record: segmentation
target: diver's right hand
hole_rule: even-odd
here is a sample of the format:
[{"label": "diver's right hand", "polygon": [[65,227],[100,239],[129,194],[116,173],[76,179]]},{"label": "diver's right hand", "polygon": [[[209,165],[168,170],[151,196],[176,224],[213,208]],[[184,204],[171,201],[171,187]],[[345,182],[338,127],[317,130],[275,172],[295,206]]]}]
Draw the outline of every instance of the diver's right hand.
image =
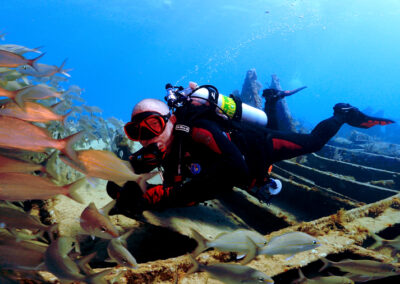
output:
[{"label": "diver's right hand", "polygon": [[111,181],[108,181],[106,188],[107,192],[108,195],[113,199],[117,199],[120,194],[121,190],[122,192],[122,187]]},{"label": "diver's right hand", "polygon": [[132,218],[146,210],[146,202],[143,196],[142,191],[140,187],[137,183],[133,181],[127,181],[122,188],[115,183],[110,180],[107,184],[107,192],[109,196],[117,201],[115,206],[110,211],[109,215],[121,214],[126,216]]}]

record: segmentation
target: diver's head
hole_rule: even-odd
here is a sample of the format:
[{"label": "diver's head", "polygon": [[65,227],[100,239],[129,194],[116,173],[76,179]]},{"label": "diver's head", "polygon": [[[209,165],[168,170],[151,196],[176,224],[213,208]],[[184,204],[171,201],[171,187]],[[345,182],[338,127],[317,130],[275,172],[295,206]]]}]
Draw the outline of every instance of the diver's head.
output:
[{"label": "diver's head", "polygon": [[132,112],[131,121],[126,124],[124,128],[125,132],[129,139],[140,142],[145,147],[151,144],[156,143],[159,149],[163,152],[167,151],[173,139],[172,133],[173,131],[173,125],[175,124],[176,120],[175,116],[171,116],[167,105],[162,101],[154,99],[145,99],[136,104]]}]

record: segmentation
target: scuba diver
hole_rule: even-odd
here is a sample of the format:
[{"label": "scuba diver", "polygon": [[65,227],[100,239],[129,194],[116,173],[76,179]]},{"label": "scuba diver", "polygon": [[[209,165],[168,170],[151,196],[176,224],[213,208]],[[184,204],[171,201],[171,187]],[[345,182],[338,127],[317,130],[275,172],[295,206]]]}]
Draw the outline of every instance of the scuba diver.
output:
[{"label": "scuba diver", "polygon": [[[282,186],[280,181],[269,177],[270,166],[275,162],[318,151],[335,135],[344,123],[361,128],[369,128],[375,125],[386,125],[395,121],[367,116],[351,105],[344,103],[339,103],[334,106],[333,116],[321,122],[308,134],[303,134],[273,130],[266,127],[268,120],[265,112],[241,103],[240,99],[221,95],[216,88],[210,85],[198,86],[192,81],[187,89],[167,84],[167,104],[162,101],[154,99],[144,99],[134,106],[131,119],[124,127],[127,137],[142,144],[142,148],[129,157],[135,173],[147,173],[157,168],[162,172],[163,183],[158,185],[149,185],[144,193],[136,182],[130,180],[121,187],[109,180],[107,187],[108,195],[117,201],[110,214],[120,214],[135,218],[145,210],[161,210],[166,208],[190,206],[203,201],[216,198],[221,194],[231,191],[234,186],[246,190],[261,201],[268,203],[272,197],[280,192]],[[277,92],[266,89],[264,93]],[[275,94],[283,97],[284,93]]]}]

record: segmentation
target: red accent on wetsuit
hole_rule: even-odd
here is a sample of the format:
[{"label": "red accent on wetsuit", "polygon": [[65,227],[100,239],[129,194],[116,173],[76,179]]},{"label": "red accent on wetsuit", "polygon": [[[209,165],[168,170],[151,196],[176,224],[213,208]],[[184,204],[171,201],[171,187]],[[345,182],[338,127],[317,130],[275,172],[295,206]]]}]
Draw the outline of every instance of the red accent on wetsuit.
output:
[{"label": "red accent on wetsuit", "polygon": [[272,139],[273,145],[273,150],[279,150],[283,148],[293,150],[302,149],[302,146],[299,145],[289,141],[281,139],[275,138]]},{"label": "red accent on wetsuit", "polygon": [[147,190],[146,193],[143,194],[143,197],[147,200],[149,204],[154,204],[158,203],[162,199],[164,195],[167,196],[169,195],[169,191],[173,188],[172,187],[168,187],[164,188],[163,185],[157,185]]},{"label": "red accent on wetsuit", "polygon": [[359,125],[362,127],[369,128],[376,125],[385,125],[393,123],[392,121],[384,120],[369,120],[366,122],[364,122]]},{"label": "red accent on wetsuit", "polygon": [[[149,204],[153,204],[153,205],[158,203],[164,198],[169,196],[170,192],[170,190],[174,187],[168,187],[164,188],[163,185],[157,185],[146,191],[146,192],[143,196],[148,202]],[[193,201],[188,203],[187,202],[186,206],[192,206],[197,204],[199,202],[195,201]]]},{"label": "red accent on wetsuit", "polygon": [[174,176],[174,182],[178,183],[182,181],[183,179],[184,178],[180,175],[176,175],[178,176]]},{"label": "red accent on wetsuit", "polygon": [[222,153],[215,140],[211,132],[205,129],[201,128],[193,127],[192,130],[192,137],[194,141],[200,143],[204,144],[210,148],[213,151],[219,154],[221,154]]},{"label": "red accent on wetsuit", "polygon": [[252,191],[251,190],[255,185],[257,180],[255,179],[253,179],[250,184],[248,188],[247,189],[248,192]]}]

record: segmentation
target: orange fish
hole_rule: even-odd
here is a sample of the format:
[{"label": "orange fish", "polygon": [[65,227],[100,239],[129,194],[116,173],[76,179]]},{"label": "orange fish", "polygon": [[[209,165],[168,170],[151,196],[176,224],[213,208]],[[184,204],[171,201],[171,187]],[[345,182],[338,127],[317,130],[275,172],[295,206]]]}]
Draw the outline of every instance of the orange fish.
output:
[{"label": "orange fish", "polygon": [[41,200],[48,199],[59,194],[65,195],[80,203],[82,202],[81,198],[76,194],[76,190],[82,186],[86,179],[84,178],[70,184],[62,186],[57,186],[48,179],[28,174],[20,173],[0,173],[0,200],[12,201],[35,200]]},{"label": "orange fish", "polygon": [[[44,260],[44,254],[48,245],[41,243],[28,242],[26,241],[18,242],[15,240],[4,240],[4,238],[0,244],[0,266],[3,270],[7,269],[26,270],[30,271],[35,270],[39,270],[38,268]],[[16,282],[2,282],[3,278],[0,277],[0,283],[14,283]]]},{"label": "orange fish", "polygon": [[27,59],[25,58],[21,55],[17,54],[4,50],[0,50],[0,67],[17,67],[23,65],[29,65],[33,67],[34,68],[36,68],[36,62],[46,53],[44,53],[33,59]]},{"label": "orange fish", "polygon": [[37,171],[42,171],[44,170],[44,166],[40,164],[34,164],[22,161],[9,158],[0,155],[0,173],[11,172],[22,172],[27,173]]},{"label": "orange fish", "polygon": [[106,239],[111,239],[119,236],[118,232],[113,225],[110,220],[108,216],[109,211],[113,208],[116,202],[117,201],[113,200],[101,209],[99,211],[92,201],[83,211],[80,218],[80,224],[83,229],[92,236],[95,236]]},{"label": "orange fish", "polygon": [[144,193],[146,190],[146,181],[154,176],[158,174],[158,172],[147,173],[143,174],[135,174],[129,162],[126,162],[120,159],[112,152],[104,150],[81,150],[76,152],[78,159],[73,161],[80,162],[79,166],[71,161],[67,157],[60,156],[61,160],[75,169],[84,173],[89,177],[94,177],[112,181],[118,184],[122,184],[128,181],[136,181],[139,185]]},{"label": "orange fish", "polygon": [[39,152],[45,152],[47,148],[55,148],[65,154],[73,160],[76,160],[76,154],[72,147],[72,145],[82,137],[83,133],[81,131],[63,139],[57,140],[51,138],[46,130],[25,121],[16,118],[4,116],[0,116],[0,147],[11,149],[18,149]]},{"label": "orange fish", "polygon": [[48,231],[49,235],[53,232],[58,228],[58,224],[56,224],[49,226],[42,224],[39,218],[24,211],[20,208],[13,205],[4,204],[0,204],[0,222],[6,229],[10,230],[12,234],[16,233],[20,233],[12,230],[17,229],[26,229],[37,232],[38,231]]},{"label": "orange fish", "polygon": [[20,119],[27,121],[36,122],[42,122],[46,123],[52,121],[62,121],[64,125],[68,116],[70,113],[64,115],[60,115],[53,112],[50,108],[38,103],[30,102],[25,102],[25,107],[23,109],[13,102],[8,103],[0,107],[0,115],[12,117]]}]

